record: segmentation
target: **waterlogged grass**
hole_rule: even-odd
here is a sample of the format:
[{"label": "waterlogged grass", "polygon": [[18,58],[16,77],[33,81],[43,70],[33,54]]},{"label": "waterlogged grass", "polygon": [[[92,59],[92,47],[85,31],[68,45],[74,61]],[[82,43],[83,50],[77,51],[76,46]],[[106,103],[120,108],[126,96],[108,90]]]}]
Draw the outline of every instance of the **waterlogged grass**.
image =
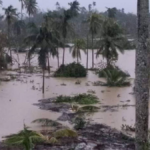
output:
[{"label": "waterlogged grass", "polygon": [[57,97],[56,102],[57,103],[76,103],[82,105],[86,105],[97,104],[99,102],[97,97],[91,94],[80,94],[78,95],[73,97],[69,96],[61,96]]}]

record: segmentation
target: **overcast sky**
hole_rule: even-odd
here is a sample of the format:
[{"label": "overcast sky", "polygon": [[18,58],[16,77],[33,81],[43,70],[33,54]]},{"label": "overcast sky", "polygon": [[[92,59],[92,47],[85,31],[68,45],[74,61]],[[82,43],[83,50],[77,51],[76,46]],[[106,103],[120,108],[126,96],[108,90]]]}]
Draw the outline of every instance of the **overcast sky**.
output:
[{"label": "overcast sky", "polygon": [[[96,8],[100,11],[105,11],[106,9],[106,7],[118,7],[116,8],[120,9],[124,8],[126,13],[127,12],[136,13],[137,1],[138,0],[78,0],[80,4],[80,6],[83,6],[88,7],[88,4],[93,3],[91,2],[95,1],[97,5]],[[68,2],[74,1],[72,0],[37,0],[39,8],[46,11],[48,9],[55,9],[55,5],[57,1],[59,2],[61,6],[66,7],[67,7]],[[3,0],[3,7],[8,7],[6,6],[12,5],[17,8],[20,9],[20,5],[19,0]]]}]

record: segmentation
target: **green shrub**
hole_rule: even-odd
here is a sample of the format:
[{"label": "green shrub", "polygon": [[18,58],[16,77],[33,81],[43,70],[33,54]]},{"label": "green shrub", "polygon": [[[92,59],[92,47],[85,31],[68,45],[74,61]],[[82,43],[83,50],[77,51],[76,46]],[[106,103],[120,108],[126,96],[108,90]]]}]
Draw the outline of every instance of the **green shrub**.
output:
[{"label": "green shrub", "polygon": [[73,63],[66,65],[61,65],[57,71],[55,72],[54,76],[57,77],[77,77],[75,78],[80,77],[86,77],[87,73],[86,69],[81,64],[77,63],[73,62],[75,63]]},{"label": "green shrub", "polygon": [[108,71],[113,72],[113,71],[116,72],[114,71],[121,73],[119,74],[123,77],[129,77],[130,75],[126,72],[122,71],[119,67],[115,66],[112,66],[112,65],[108,67],[101,70],[98,70],[96,73],[100,76],[98,77],[104,78],[102,77],[106,78],[106,73],[104,73]]},{"label": "green shrub", "polygon": [[80,94],[78,95],[73,97],[67,96],[61,96],[57,97],[56,102],[57,103],[76,103],[82,105],[89,105],[98,103],[98,98],[95,96],[91,94]]},{"label": "green shrub", "polygon": [[127,77],[123,75],[121,71],[117,70],[107,70],[106,72],[105,70],[105,74],[107,82],[105,85],[108,86],[119,86],[117,87],[124,86],[130,86],[131,85],[129,81],[127,81]]}]

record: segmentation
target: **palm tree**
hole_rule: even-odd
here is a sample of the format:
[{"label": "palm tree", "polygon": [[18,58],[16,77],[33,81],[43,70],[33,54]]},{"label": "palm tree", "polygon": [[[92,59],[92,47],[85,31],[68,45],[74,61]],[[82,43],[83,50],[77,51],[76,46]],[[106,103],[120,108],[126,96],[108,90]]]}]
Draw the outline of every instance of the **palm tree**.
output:
[{"label": "palm tree", "polygon": [[25,0],[25,7],[27,12],[29,16],[29,21],[30,19],[30,17],[35,14],[37,13],[37,1],[35,0]]},{"label": "palm tree", "polygon": [[48,30],[47,27],[43,26],[41,28],[40,26],[39,32],[38,34],[34,34],[29,36],[26,38],[26,42],[28,43],[28,41],[33,40],[34,42],[33,46],[32,47],[29,52],[28,57],[30,58],[31,56],[35,51],[38,46],[40,49],[39,54],[38,52],[39,57],[38,55],[39,64],[41,67],[43,71],[43,91],[42,91],[44,95],[44,80],[45,76],[46,62],[49,57],[49,52],[53,55],[57,53],[56,51],[56,47],[55,42],[56,44],[58,39],[55,36],[55,35],[52,30]]},{"label": "palm tree", "polygon": [[81,52],[80,51],[81,49],[84,50],[85,53],[85,45],[86,45],[84,40],[82,39],[78,39],[74,41],[74,45],[71,49],[72,56],[73,58],[77,58],[77,63],[79,63],[79,59],[81,59]]},{"label": "palm tree", "polygon": [[136,53],[136,76],[135,83],[136,111],[136,150],[142,150],[146,148],[144,148],[148,143],[148,132],[149,114],[149,71],[150,65],[149,67],[150,62],[149,61],[150,57],[149,50],[149,42],[148,44],[149,38],[149,1],[147,0],[138,0],[137,8],[138,10],[138,43]]},{"label": "palm tree", "polygon": [[23,11],[25,3],[25,0],[19,0],[20,3],[21,1],[21,21],[23,18]]},{"label": "palm tree", "polygon": [[47,140],[46,139],[43,135],[39,133],[28,129],[29,128],[24,125],[24,129],[17,134],[15,134],[8,136],[4,137],[7,139],[4,141],[7,145],[14,146],[22,146],[26,149],[24,150],[32,150],[35,143],[43,141]]},{"label": "palm tree", "polygon": [[10,45],[10,28],[12,24],[12,23],[16,18],[18,16],[16,12],[17,10],[15,7],[14,9],[12,5],[11,5],[9,6],[7,7],[9,8],[3,8],[3,9],[5,12],[5,17],[6,15],[5,19],[7,23],[7,27],[8,41],[8,45],[10,53],[10,57],[12,58],[12,55]]},{"label": "palm tree", "polygon": [[107,67],[110,67],[111,65],[111,61],[118,59],[118,54],[117,50],[118,50],[123,53],[123,49],[121,43],[124,38],[122,35],[122,31],[120,27],[117,22],[114,22],[116,21],[110,19],[106,19],[103,24],[101,32],[101,37],[99,41],[98,40],[99,50],[97,52],[97,56],[102,55],[105,59],[106,57],[107,63]]},{"label": "palm tree", "polygon": [[90,29],[89,30],[91,34],[92,38],[92,68],[94,68],[94,37],[97,33],[100,28],[101,18],[100,20],[100,15],[95,12],[93,13],[92,14],[88,20],[90,24],[89,27],[90,25]]},{"label": "palm tree", "polygon": [[63,57],[62,64],[64,64],[65,58],[65,45],[68,32],[68,31],[71,27],[69,23],[70,20],[75,16],[76,16],[79,10],[79,3],[76,1],[73,2],[68,4],[70,5],[70,9],[65,10],[64,8],[63,13],[63,15],[59,17],[60,19],[60,31],[61,29],[64,44],[63,49]]},{"label": "palm tree", "polygon": [[[58,69],[59,67],[59,52],[58,47],[63,47],[63,43],[61,41],[61,35],[60,31],[61,33],[59,22],[60,24],[57,14],[52,14],[50,11],[46,13],[44,17],[45,21],[45,25],[47,29],[51,30],[51,29],[53,30],[53,34],[56,38],[58,40],[54,41],[57,43],[55,43],[56,47],[56,51],[51,52],[50,56],[54,57],[57,56],[58,64]],[[49,63],[49,58],[48,60],[48,65]]]}]

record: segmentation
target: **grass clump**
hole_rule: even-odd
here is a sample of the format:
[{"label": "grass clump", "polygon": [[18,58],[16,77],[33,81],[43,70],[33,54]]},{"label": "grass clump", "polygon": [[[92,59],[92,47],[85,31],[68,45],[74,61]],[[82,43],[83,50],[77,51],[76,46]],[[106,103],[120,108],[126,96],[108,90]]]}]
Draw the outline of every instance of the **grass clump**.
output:
[{"label": "grass clump", "polygon": [[129,77],[130,75],[126,72],[122,71],[119,67],[115,66],[111,66],[113,65],[110,66],[105,68],[97,71],[96,73],[97,73],[99,77],[104,78],[108,77],[106,76],[106,72],[110,71],[111,72],[119,72],[119,74],[123,77]]},{"label": "grass clump", "polygon": [[73,62],[75,63],[73,63],[66,65],[61,65],[57,71],[55,72],[54,76],[57,77],[77,77],[75,78],[82,77],[86,77],[87,73],[86,69],[81,64],[77,63]]},{"label": "grass clump", "polygon": [[76,103],[82,105],[89,105],[98,103],[98,98],[95,96],[91,94],[80,94],[73,97],[67,96],[61,96],[57,97],[56,102],[57,103]]},{"label": "grass clump", "polygon": [[69,129],[63,129],[59,130],[54,133],[54,137],[57,138],[69,137],[72,138],[70,137],[74,138],[72,137],[77,137],[78,135],[76,131]]}]

